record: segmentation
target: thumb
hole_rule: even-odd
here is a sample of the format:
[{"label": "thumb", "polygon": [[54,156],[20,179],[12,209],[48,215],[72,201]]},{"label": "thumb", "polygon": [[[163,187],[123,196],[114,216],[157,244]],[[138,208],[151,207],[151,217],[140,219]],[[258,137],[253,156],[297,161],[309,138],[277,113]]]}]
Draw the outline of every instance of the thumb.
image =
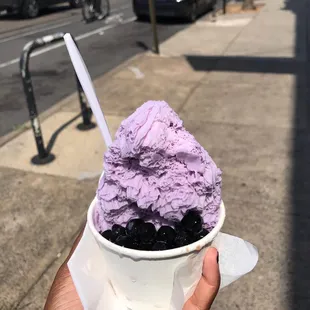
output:
[{"label": "thumb", "polygon": [[218,292],[220,284],[220,277],[218,261],[218,251],[212,247],[208,249],[204,259],[202,274],[201,278],[193,294],[185,304],[182,310],[209,310]]}]

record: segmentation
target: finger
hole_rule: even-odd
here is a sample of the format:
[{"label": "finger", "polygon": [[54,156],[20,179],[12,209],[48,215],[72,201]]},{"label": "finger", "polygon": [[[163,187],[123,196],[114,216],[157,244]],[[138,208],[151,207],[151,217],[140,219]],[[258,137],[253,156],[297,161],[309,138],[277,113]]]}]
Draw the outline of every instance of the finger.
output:
[{"label": "finger", "polygon": [[64,265],[66,265],[69,260],[74,252],[79,242],[83,235],[85,228],[86,224],[84,224],[82,229],[76,238],[73,244],[69,254],[65,260],[63,264]]},{"label": "finger", "polygon": [[67,263],[73,253],[79,242],[83,234],[85,227],[84,223],[83,228],[76,238],[68,256],[57,272],[45,304],[44,310],[60,309],[64,310],[69,309],[83,309],[68,268]]},{"label": "finger", "polygon": [[214,248],[209,248],[204,259],[202,274],[201,278],[193,294],[183,307],[183,310],[209,310],[217,294],[220,284],[220,277],[218,261],[218,251]]},{"label": "finger", "polygon": [[50,291],[45,305],[44,310],[84,310],[80,300],[69,272],[68,268],[66,269],[60,269],[57,274]]}]

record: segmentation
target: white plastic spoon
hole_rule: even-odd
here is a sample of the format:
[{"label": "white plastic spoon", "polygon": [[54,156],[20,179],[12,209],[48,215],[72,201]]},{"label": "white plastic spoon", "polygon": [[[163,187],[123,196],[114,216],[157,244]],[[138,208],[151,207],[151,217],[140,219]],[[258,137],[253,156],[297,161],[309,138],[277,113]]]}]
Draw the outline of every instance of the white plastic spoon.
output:
[{"label": "white plastic spoon", "polygon": [[64,36],[64,40],[70,56],[73,65],[76,73],[83,89],[87,99],[94,114],[98,125],[107,148],[111,145],[112,139],[109,131],[108,126],[96,95],[95,90],[88,71],[81,55],[70,33],[66,33]]}]

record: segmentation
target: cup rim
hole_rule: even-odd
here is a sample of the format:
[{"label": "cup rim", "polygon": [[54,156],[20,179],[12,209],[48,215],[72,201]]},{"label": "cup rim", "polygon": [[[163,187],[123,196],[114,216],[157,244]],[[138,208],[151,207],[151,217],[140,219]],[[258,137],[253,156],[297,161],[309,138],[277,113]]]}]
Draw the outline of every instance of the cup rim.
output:
[{"label": "cup rim", "polygon": [[141,259],[147,259],[151,260],[160,259],[166,259],[180,256],[187,255],[192,252],[199,251],[203,248],[214,239],[219,232],[223,225],[226,215],[225,207],[223,201],[221,201],[219,219],[215,226],[208,235],[201,239],[191,244],[181,247],[173,249],[160,251],[147,251],[131,249],[119,246],[109,241],[100,235],[95,227],[94,222],[94,216],[93,216],[95,207],[98,201],[96,197],[95,197],[90,205],[87,215],[87,222],[90,229],[97,242],[106,248],[116,253],[121,256],[127,256],[138,260]]}]

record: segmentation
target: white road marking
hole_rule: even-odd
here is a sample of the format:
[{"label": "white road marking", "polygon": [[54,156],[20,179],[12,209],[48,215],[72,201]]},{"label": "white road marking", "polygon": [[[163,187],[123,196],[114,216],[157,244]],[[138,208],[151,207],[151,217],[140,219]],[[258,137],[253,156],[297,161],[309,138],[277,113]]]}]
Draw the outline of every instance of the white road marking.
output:
[{"label": "white road marking", "polygon": [[[30,35],[37,33],[38,33],[49,30],[58,28],[77,22],[76,20],[72,20],[67,22],[66,22],[49,26],[49,27],[38,29],[27,32],[17,35],[5,38],[1,40],[0,39],[0,44],[3,43]],[[123,6],[111,10],[111,13],[118,12],[124,10],[125,10],[131,7],[131,5],[125,5],[127,6]],[[112,17],[113,20],[113,16],[123,15],[123,13],[119,14],[116,14],[109,17],[106,19],[108,19],[111,17]],[[75,14],[75,16],[73,18],[77,16]],[[80,20],[81,19],[77,20],[80,21]],[[1,13],[0,15],[1,17]]]},{"label": "white road marking", "polygon": [[122,20],[121,24],[125,24],[135,21],[137,18],[135,16],[124,20]]},{"label": "white road marking", "polygon": [[7,62],[0,64],[0,69],[16,63],[19,62],[19,59],[16,58],[16,59],[11,60]]},{"label": "white road marking", "polygon": [[125,14],[121,13],[118,13],[120,14],[115,14],[108,16],[105,20],[105,24],[109,24],[116,21],[117,22],[121,22],[122,20],[122,16]]},{"label": "white road marking", "polygon": [[[80,35],[75,37],[75,40],[78,41],[92,36],[104,32],[104,31],[112,28],[116,28],[117,26],[122,25],[133,22],[137,18],[135,17],[133,18],[129,18],[125,20],[118,24],[111,25],[107,25],[103,27],[98,28],[94,30]],[[58,48],[65,45],[65,43],[61,42],[41,49],[31,54],[31,58],[45,53]],[[15,59],[2,63],[0,63],[0,69],[4,68],[17,63],[20,61],[20,58],[15,58]]]},{"label": "white road marking", "polygon": [[100,34],[98,33],[103,32],[106,30],[117,27],[120,24],[115,24],[111,25],[107,25],[103,27],[98,28],[94,30],[80,35],[76,37],[75,36],[75,40],[77,40],[77,41],[82,39],[87,38],[96,34]]}]

